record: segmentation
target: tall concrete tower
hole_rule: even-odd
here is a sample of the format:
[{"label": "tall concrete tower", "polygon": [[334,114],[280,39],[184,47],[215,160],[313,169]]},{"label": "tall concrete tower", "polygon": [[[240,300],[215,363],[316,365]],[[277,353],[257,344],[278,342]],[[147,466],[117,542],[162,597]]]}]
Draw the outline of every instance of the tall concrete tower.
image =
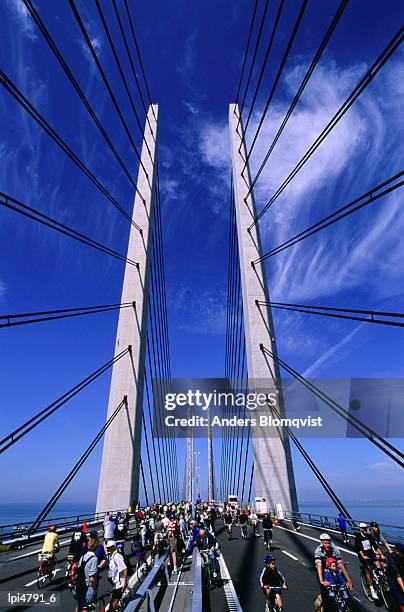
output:
[{"label": "tall concrete tower", "polygon": [[[242,291],[246,350],[249,381],[262,382],[264,386],[273,385],[280,380],[279,368],[273,359],[265,359],[259,345],[263,344],[276,355],[276,346],[271,312],[268,306],[257,308],[256,301],[269,302],[269,297],[265,271],[262,262],[253,267],[250,263],[262,255],[261,240],[258,224],[255,224],[249,234],[248,229],[256,215],[256,210],[253,192],[249,193],[251,180],[248,164],[243,172],[247,155],[241,118],[238,105],[230,105],[229,120],[233,179]],[[254,463],[255,494],[266,499],[272,507],[279,503],[286,509],[297,510],[297,497],[289,441],[274,428],[267,434],[268,428],[262,429],[258,427],[254,429],[253,447]],[[281,413],[284,406],[280,405]]]},{"label": "tall concrete tower", "polygon": [[135,309],[120,309],[115,349],[115,355],[130,345],[131,352],[113,365],[107,419],[112,414],[123,398],[127,396],[127,406],[122,409],[105,434],[96,509],[97,512],[127,508],[139,495],[139,479],[145,362],[147,321],[149,294],[150,262],[154,213],[153,206],[156,175],[156,151],[158,106],[149,107],[141,155],[142,164],[139,169],[137,186],[145,201],[136,192],[132,219],[142,232],[131,225],[127,258],[138,263],[138,267],[126,263],[121,302],[134,302]]}]

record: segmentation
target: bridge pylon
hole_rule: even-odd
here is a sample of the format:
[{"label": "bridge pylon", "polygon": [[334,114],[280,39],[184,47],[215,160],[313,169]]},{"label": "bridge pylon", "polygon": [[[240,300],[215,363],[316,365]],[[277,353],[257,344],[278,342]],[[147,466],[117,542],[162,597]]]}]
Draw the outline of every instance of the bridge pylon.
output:
[{"label": "bridge pylon", "polygon": [[105,434],[96,508],[97,512],[128,508],[139,496],[139,482],[145,365],[150,275],[150,262],[152,246],[152,230],[154,218],[154,197],[157,165],[156,160],[156,151],[158,106],[149,106],[143,141],[137,184],[138,190],[135,197],[127,255],[128,259],[138,263],[137,267],[127,262],[125,269],[121,303],[133,302],[134,308],[120,309],[114,354],[121,352],[123,348],[130,346],[131,350],[127,357],[114,364],[111,379],[107,419],[111,415],[124,396],[127,396],[127,406],[118,415]]},{"label": "bridge pylon", "polygon": [[[262,255],[261,239],[258,222],[248,232],[248,229],[256,215],[254,195],[251,189],[251,180],[242,122],[238,105],[231,104],[229,110],[229,120],[232,166],[241,280],[248,377],[250,384],[271,387],[279,384],[280,376],[278,365],[273,359],[265,359],[260,347],[263,343],[276,355],[276,346],[272,316],[269,306],[257,308],[257,301],[269,303],[269,296],[264,265],[261,261],[253,267],[251,263]],[[289,440],[281,435],[275,427],[258,427],[254,427],[253,444],[255,495],[266,499],[273,508],[279,502],[284,509],[297,510],[297,496]],[[283,415],[282,394],[279,394],[278,408]]]}]

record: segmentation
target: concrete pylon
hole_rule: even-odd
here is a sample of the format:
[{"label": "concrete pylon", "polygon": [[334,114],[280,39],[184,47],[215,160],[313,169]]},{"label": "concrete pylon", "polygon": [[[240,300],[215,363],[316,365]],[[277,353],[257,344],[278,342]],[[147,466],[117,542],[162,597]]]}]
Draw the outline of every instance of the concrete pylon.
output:
[{"label": "concrete pylon", "polygon": [[131,352],[113,365],[107,419],[126,395],[128,399],[127,406],[122,409],[105,434],[96,508],[96,512],[102,512],[128,508],[139,495],[139,479],[146,344],[147,319],[149,296],[150,260],[152,245],[152,231],[154,212],[154,195],[156,172],[156,150],[158,106],[149,107],[141,155],[144,168],[139,167],[137,186],[145,201],[136,192],[132,220],[142,230],[142,234],[132,225],[130,231],[127,258],[139,263],[138,267],[126,263],[121,303],[135,302],[135,309],[127,308],[119,310],[119,316],[115,350],[115,355],[131,345]]},{"label": "concrete pylon", "polygon": [[[276,346],[271,312],[269,307],[257,307],[255,300],[269,302],[269,297],[264,266],[261,262],[253,267],[250,263],[262,255],[261,241],[258,223],[248,233],[247,229],[256,215],[256,209],[253,193],[248,194],[251,183],[251,179],[248,164],[243,172],[247,155],[244,139],[242,122],[240,117],[238,105],[229,105],[229,120],[233,178],[242,290],[246,351],[249,381],[263,382],[263,387],[271,385],[280,380],[278,365],[266,355],[265,359],[260,347],[261,343],[276,355]],[[289,441],[280,436],[275,427],[268,433],[268,428],[262,429],[258,427],[254,429],[253,445],[254,463],[255,496],[264,497],[273,508],[278,502],[286,510],[297,510],[297,497]],[[284,411],[283,405],[279,405],[280,413]]]},{"label": "concrete pylon", "polygon": [[208,423],[209,421],[208,430],[208,499],[211,500],[215,499],[214,473],[213,456],[212,430],[211,427],[211,411],[209,406],[208,417]]}]

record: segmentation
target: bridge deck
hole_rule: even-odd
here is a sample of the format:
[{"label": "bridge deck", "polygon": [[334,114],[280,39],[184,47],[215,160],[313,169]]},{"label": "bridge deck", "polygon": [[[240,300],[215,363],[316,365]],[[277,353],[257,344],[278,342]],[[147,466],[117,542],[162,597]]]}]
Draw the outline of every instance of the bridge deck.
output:
[{"label": "bridge deck", "polygon": [[[274,532],[272,553],[277,559],[277,566],[288,581],[289,591],[282,596],[285,610],[304,612],[313,612],[314,608],[313,601],[319,590],[313,559],[313,554],[318,542],[320,530],[301,525],[299,534],[294,531],[289,522],[285,522],[283,526],[274,527]],[[233,527],[233,539],[228,541],[223,525],[219,523],[216,535],[220,544],[224,562],[230,575],[241,609],[246,612],[256,612],[265,608],[265,601],[259,586],[259,575],[264,565],[263,560],[267,552],[264,546],[262,537],[253,537],[249,531],[248,540],[242,540],[238,526]],[[344,545],[340,536],[331,532],[334,541],[340,548],[354,586],[351,594],[358,610],[363,611],[375,610],[377,606],[365,598],[361,585],[358,561],[352,544]],[[230,588],[212,590],[210,594],[210,608],[211,612],[235,612],[237,608],[232,600]],[[229,603],[226,601],[225,592],[227,592]]]}]

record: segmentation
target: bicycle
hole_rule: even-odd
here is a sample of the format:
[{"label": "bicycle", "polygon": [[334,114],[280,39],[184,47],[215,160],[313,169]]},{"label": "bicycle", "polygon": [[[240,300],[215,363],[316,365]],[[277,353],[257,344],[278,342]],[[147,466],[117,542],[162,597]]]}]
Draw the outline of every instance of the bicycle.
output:
[{"label": "bicycle", "polygon": [[232,523],[226,523],[225,526],[226,531],[228,539],[228,540],[232,539]]},{"label": "bicycle", "polygon": [[138,582],[142,583],[147,573],[149,568],[146,555],[146,551],[142,550],[144,551],[139,551],[135,553],[135,557],[134,572],[136,575]]},{"label": "bicycle", "polygon": [[203,570],[204,582],[205,587],[210,590],[216,585],[220,585],[221,580],[219,567],[215,572],[213,569],[213,565],[212,560],[209,556],[209,550],[201,550],[200,554],[204,562]]},{"label": "bicycle", "polygon": [[66,588],[70,590],[74,599],[76,596],[76,589],[75,582],[74,578],[75,570],[77,566],[74,555],[67,555],[67,564],[65,574],[65,582]]},{"label": "bicycle", "polygon": [[264,541],[264,545],[267,549],[269,551],[271,550],[272,538],[272,530],[268,529],[264,529],[263,532]]},{"label": "bicycle", "polygon": [[345,585],[332,585],[327,588],[328,592],[328,609],[332,610],[336,612],[352,612],[353,609],[348,590]]},{"label": "bicycle", "polygon": [[277,603],[276,594],[281,594],[284,590],[280,587],[270,587],[270,592],[266,599],[265,612],[283,612],[284,608],[280,608]]},{"label": "bicycle", "polygon": [[[370,569],[372,576],[374,588],[379,598],[388,610],[391,608],[390,599],[390,588],[383,568],[377,568],[373,566]],[[363,590],[368,600],[373,602],[374,600],[371,594],[367,579],[367,576],[365,567],[361,565],[360,572],[361,579]]]},{"label": "bicycle", "polygon": [[243,539],[247,539],[247,524],[245,523],[243,524],[241,524],[241,536]]},{"label": "bicycle", "polygon": [[41,552],[38,556],[38,560],[40,563],[38,570],[37,581],[37,588],[40,589],[44,588],[49,584],[51,584],[56,573],[56,568],[57,560],[54,555],[42,554]]}]

